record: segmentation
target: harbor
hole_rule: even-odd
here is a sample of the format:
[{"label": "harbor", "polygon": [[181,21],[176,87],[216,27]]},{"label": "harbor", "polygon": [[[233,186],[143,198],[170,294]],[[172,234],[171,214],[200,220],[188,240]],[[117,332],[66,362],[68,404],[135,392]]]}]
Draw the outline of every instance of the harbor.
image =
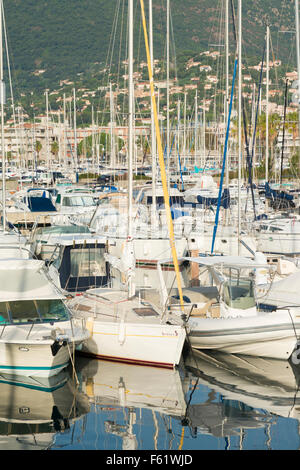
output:
[{"label": "harbor", "polygon": [[[91,105],[91,126],[79,125],[78,115],[84,112],[78,93],[86,90],[67,80],[60,81],[62,96],[46,88],[44,115],[29,117],[20,101],[15,115],[13,91],[4,87],[10,73],[4,0],[0,0],[0,108],[1,122],[0,145],[0,397],[0,450],[105,451],[107,465],[127,464],[137,468],[146,462],[137,451],[151,451],[151,464],[191,465],[195,451],[300,450],[300,184],[299,180],[300,158],[300,45],[298,0],[293,4],[293,58],[288,59],[298,68],[291,76],[274,57],[272,25],[263,22],[262,59],[253,76],[247,74],[249,57],[244,55],[243,0],[221,2],[219,22],[222,45],[224,62],[216,62],[219,54],[201,52],[215,67],[188,58],[184,74],[197,65],[201,74],[187,78],[181,97],[180,76],[172,81],[172,51],[175,47],[172,11],[177,11],[175,0],[164,0],[163,16],[166,28],[164,84],[158,79],[157,38],[154,34],[157,3],[153,0],[117,0],[114,12],[109,49],[111,64],[104,69],[105,87],[92,80],[104,101]],[[213,104],[208,95],[210,88],[200,81],[203,73],[222,90],[222,100]],[[274,101],[274,73],[286,72],[277,82],[283,104]],[[255,80],[251,93],[246,93],[245,82]],[[57,114],[50,110],[54,95],[58,104]],[[118,42],[118,69],[112,64]],[[222,80],[212,80],[222,67]],[[47,71],[40,68],[33,76],[38,78]],[[68,100],[63,85],[71,86]],[[35,109],[33,91],[29,108]],[[147,99],[143,113],[140,99]],[[191,102],[187,89],[195,93]]]}]

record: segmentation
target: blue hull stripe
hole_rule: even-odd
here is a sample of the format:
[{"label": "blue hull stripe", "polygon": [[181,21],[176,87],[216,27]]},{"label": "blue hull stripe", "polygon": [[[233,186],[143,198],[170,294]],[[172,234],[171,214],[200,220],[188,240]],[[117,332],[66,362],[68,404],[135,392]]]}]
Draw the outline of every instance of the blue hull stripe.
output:
[{"label": "blue hull stripe", "polygon": [[30,370],[34,371],[43,370],[53,370],[64,367],[68,366],[69,362],[68,360],[68,362],[54,366],[50,367],[44,367],[26,366],[12,366],[0,365],[0,370],[24,370]]}]

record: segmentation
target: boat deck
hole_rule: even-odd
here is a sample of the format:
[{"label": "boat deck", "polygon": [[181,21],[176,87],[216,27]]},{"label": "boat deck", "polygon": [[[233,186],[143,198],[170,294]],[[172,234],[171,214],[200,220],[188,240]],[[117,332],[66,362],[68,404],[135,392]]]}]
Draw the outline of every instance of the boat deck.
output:
[{"label": "boat deck", "polygon": [[[68,303],[76,317],[92,317],[105,322],[113,322],[117,323],[121,321],[126,321],[126,323],[153,324],[161,325],[162,321],[161,313],[156,303],[148,301],[137,295],[131,299],[129,299],[126,291],[119,290],[113,291],[110,289],[101,288],[88,290],[81,296],[77,296]],[[172,323],[180,325],[182,320],[175,315]]]}]

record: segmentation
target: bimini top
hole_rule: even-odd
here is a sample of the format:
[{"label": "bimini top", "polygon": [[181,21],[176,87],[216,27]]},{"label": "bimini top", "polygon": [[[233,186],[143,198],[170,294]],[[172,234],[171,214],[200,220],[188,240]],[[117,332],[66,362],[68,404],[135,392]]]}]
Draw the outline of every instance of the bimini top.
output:
[{"label": "bimini top", "polygon": [[44,269],[45,265],[44,261],[29,259],[18,259],[12,258],[10,259],[0,260],[0,302],[8,301],[50,299],[63,299],[64,295],[60,291],[51,281],[48,277]]},{"label": "bimini top", "polygon": [[245,268],[252,269],[266,267],[270,268],[270,265],[266,262],[261,262],[244,257],[234,256],[202,256],[198,257],[186,257],[181,259],[196,263],[200,265],[211,267],[220,266],[231,268],[239,268],[241,269]]}]

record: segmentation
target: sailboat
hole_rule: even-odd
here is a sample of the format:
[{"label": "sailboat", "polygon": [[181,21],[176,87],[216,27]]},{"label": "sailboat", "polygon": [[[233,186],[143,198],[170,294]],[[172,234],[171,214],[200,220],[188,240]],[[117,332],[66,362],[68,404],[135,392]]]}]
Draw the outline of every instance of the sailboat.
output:
[{"label": "sailboat", "polygon": [[[128,234],[123,249],[122,258],[117,258],[108,253],[106,258],[109,264],[120,271],[123,282],[119,289],[111,288],[99,288],[89,289],[80,296],[75,297],[69,301],[69,305],[72,309],[75,316],[86,320],[86,325],[92,335],[84,342],[80,348],[80,354],[115,361],[169,368],[172,368],[179,364],[186,337],[185,320],[177,315],[173,320],[165,321],[164,310],[158,308],[150,302],[143,300],[141,291],[135,291],[134,280],[134,272],[136,263],[133,242],[132,199],[133,128],[133,0],[128,0],[129,14],[129,122],[128,145]],[[173,260],[178,269],[174,242],[171,246],[174,253]],[[166,205],[169,209],[169,200],[167,196]],[[149,66],[150,78],[152,73],[150,64]],[[163,172],[164,182],[166,184],[166,176]],[[169,220],[172,224],[170,211]],[[161,155],[163,160],[162,151],[160,142]]]}]

